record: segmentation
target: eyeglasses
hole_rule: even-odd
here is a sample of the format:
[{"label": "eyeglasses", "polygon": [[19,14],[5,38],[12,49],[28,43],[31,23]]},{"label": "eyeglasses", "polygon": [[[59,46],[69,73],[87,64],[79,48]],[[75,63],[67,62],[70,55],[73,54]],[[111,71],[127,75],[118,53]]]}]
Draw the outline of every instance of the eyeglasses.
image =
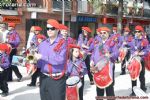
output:
[{"label": "eyeglasses", "polygon": [[56,29],[55,27],[47,27],[47,31],[49,30],[53,30],[52,31]]},{"label": "eyeglasses", "polygon": [[141,31],[135,31],[135,33],[141,33]]}]

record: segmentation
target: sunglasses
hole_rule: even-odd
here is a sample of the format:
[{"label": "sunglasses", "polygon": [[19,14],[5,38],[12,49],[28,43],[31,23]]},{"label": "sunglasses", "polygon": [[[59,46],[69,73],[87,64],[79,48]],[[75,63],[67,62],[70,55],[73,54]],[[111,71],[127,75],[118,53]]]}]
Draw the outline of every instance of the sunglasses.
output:
[{"label": "sunglasses", "polygon": [[141,31],[135,31],[135,33],[141,33]]},{"label": "sunglasses", "polygon": [[47,32],[48,30],[52,30],[52,31],[57,29],[54,27],[47,27]]},{"label": "sunglasses", "polygon": [[106,34],[108,32],[100,32],[100,34]]}]

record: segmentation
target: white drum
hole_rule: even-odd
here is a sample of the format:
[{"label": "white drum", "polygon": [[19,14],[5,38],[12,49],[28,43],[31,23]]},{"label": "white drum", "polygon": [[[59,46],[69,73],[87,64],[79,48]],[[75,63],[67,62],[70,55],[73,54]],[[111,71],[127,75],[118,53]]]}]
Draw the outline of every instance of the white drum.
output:
[{"label": "white drum", "polygon": [[82,85],[80,78],[77,76],[72,76],[70,77],[66,80],[66,81],[67,86],[74,87],[72,86],[77,86],[79,89]]}]

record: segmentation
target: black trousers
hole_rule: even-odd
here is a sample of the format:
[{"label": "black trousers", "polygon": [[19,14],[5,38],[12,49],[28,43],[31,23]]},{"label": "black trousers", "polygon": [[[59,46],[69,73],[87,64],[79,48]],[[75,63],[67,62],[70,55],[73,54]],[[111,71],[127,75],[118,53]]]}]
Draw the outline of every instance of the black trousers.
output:
[{"label": "black trousers", "polygon": [[79,89],[79,100],[83,100],[83,96],[84,84],[84,78],[85,77],[81,78],[81,81],[82,85]]},{"label": "black trousers", "polygon": [[17,53],[17,49],[12,49],[11,53],[10,54],[10,67],[8,69],[8,81],[12,81],[12,70],[13,70],[15,74],[18,78],[22,78],[22,76],[18,69],[18,67],[14,65],[11,65],[12,59],[14,54],[15,56]]},{"label": "black trousers", "polygon": [[97,96],[104,96],[104,90],[106,90],[106,96],[115,96],[114,91],[114,85],[112,83],[111,85],[104,89],[101,89],[97,87],[96,86]]},{"label": "black trousers", "polygon": [[65,100],[66,92],[66,76],[65,76],[58,80],[55,80],[51,78],[50,77],[45,75],[41,73],[40,78],[40,94],[41,100]]},{"label": "black trousers", "polygon": [[126,69],[125,63],[126,65],[126,61],[128,61],[130,57],[131,54],[129,50],[126,55],[124,60],[122,61],[121,66],[121,70],[124,74]]},{"label": "black trousers", "polygon": [[2,72],[0,72],[0,89],[1,89],[3,93],[8,93],[9,90],[8,87],[7,81],[8,69],[4,69],[4,71]]},{"label": "black trousers", "polygon": [[31,84],[35,85],[36,83],[37,78],[39,77],[41,72],[40,73],[40,68],[37,68],[37,69],[33,75],[32,74],[31,80]]},{"label": "black trousers", "polygon": [[[141,61],[142,69],[139,76],[140,83],[140,87],[143,91],[145,88],[145,70],[144,61],[143,60]],[[137,86],[137,80],[133,81],[132,82],[132,93],[133,91],[133,87],[136,86]]]},{"label": "black trousers", "polygon": [[87,55],[86,60],[85,58],[85,63],[87,68],[88,74],[88,78],[89,76],[90,81],[93,81],[93,77],[90,71],[90,55]]}]

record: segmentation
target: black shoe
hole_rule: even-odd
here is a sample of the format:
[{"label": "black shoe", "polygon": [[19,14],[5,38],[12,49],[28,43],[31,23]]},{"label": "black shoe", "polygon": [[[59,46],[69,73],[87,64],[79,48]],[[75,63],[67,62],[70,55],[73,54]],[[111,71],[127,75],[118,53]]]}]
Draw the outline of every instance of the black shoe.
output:
[{"label": "black shoe", "polygon": [[4,97],[8,96],[8,92],[4,92],[0,95],[3,97]]},{"label": "black shoe", "polygon": [[28,84],[26,85],[31,87],[32,85],[33,87],[37,85],[33,84],[29,83],[31,84]]},{"label": "black shoe", "polygon": [[125,75],[127,73],[125,72],[121,72],[120,75]]},{"label": "black shoe", "polygon": [[92,81],[91,80],[90,85],[94,85],[94,82]]},{"label": "black shoe", "polygon": [[22,76],[16,80],[19,82],[23,81],[22,80]]},{"label": "black shoe", "polygon": [[129,95],[132,96],[136,96],[134,92],[133,92]]},{"label": "black shoe", "polygon": [[142,87],[144,88],[141,88],[145,93],[147,89],[146,87]]}]

